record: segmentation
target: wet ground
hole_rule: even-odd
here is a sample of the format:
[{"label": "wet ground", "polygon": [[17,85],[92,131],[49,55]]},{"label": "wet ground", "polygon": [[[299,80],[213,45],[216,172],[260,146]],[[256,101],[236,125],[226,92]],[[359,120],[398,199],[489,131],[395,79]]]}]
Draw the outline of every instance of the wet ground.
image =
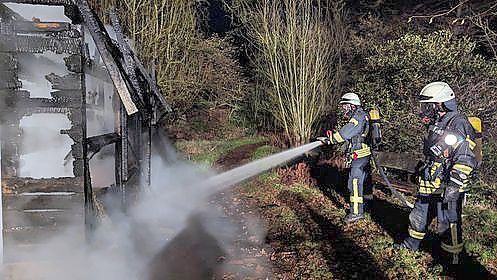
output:
[{"label": "wet ground", "polygon": [[[221,210],[232,224],[236,227],[236,238],[233,243],[228,246],[228,251],[225,257],[221,271],[215,278],[222,279],[273,279],[274,275],[270,257],[272,253],[271,247],[267,244],[265,244],[266,226],[257,213],[249,202],[240,198],[241,187],[237,187],[218,194],[213,197],[210,203]],[[225,170],[231,169],[249,162],[251,157],[258,147],[262,146],[263,142],[256,144],[251,144],[242,146],[218,159],[215,164],[218,169]]]}]

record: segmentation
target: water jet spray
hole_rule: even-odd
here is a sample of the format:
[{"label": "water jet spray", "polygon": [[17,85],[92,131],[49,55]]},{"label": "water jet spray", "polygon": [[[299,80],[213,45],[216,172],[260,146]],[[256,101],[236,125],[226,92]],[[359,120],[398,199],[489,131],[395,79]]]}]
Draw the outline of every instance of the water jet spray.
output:
[{"label": "water jet spray", "polygon": [[214,176],[210,178],[205,182],[204,186],[211,188],[218,188],[219,191],[235,185],[284,164],[306,153],[323,145],[322,141],[316,141],[292,149],[269,156],[265,158],[254,161],[220,174]]}]

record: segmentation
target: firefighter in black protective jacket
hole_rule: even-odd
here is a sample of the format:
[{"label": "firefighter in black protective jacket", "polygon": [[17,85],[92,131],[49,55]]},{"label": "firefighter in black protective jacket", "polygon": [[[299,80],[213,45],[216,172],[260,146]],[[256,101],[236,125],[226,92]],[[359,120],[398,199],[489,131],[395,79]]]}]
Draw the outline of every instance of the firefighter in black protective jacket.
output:
[{"label": "firefighter in black protective jacket", "polygon": [[477,163],[473,151],[476,145],[474,141],[476,134],[471,124],[466,116],[458,112],[454,93],[447,83],[441,82],[433,82],[424,87],[420,94],[420,116],[423,122],[428,128],[427,136],[425,137],[423,151],[425,158],[424,164],[420,169],[420,176],[418,194],[415,205],[409,216],[410,224],[408,231],[409,235],[399,246],[412,250],[417,250],[426,233],[427,228],[436,214],[438,221],[438,233],[441,240],[441,251],[447,260],[449,264],[458,264],[463,247],[461,224],[461,216],[463,204],[468,187],[468,181]]},{"label": "firefighter in black protective jacket", "polygon": [[370,182],[371,170],[370,165],[371,149],[366,142],[369,131],[369,123],[368,114],[362,109],[360,97],[354,93],[347,93],[340,99],[341,108],[345,117],[348,121],[340,130],[332,132],[328,130],[327,137],[318,138],[324,143],[329,145],[347,142],[348,152],[348,161],[350,164],[350,170],[348,182],[348,188],[350,192],[350,210],[345,219],[345,223],[351,223],[364,218],[364,192],[371,194],[371,186]]}]

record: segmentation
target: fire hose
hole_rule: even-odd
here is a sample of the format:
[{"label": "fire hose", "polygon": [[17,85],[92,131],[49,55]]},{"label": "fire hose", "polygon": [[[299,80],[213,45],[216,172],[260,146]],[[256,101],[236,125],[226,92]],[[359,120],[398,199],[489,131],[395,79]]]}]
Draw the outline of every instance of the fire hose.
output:
[{"label": "fire hose", "polygon": [[386,175],[382,167],[378,164],[374,155],[373,153],[372,158],[373,162],[376,167],[377,168],[379,173],[383,179],[387,187],[392,193],[392,195],[398,199],[406,206],[410,208],[414,208],[414,205],[407,200],[403,194],[402,194],[393,187],[390,181]]},{"label": "fire hose", "polygon": [[[404,195],[403,195],[393,187],[390,181],[386,175],[383,169],[378,163],[376,159],[374,154],[372,154],[371,157],[375,166],[378,170],[379,173],[383,179],[387,187],[392,193],[393,196],[401,201],[403,205],[407,206],[409,208],[414,208],[414,205],[407,200]],[[327,131],[327,137],[319,137],[316,139],[324,143],[330,139],[331,133],[330,131]]]}]

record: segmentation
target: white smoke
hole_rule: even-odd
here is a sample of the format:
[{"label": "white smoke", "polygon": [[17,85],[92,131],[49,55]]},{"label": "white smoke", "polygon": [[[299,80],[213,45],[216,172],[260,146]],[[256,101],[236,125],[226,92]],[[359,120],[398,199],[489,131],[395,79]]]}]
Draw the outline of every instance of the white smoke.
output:
[{"label": "white smoke", "polygon": [[68,161],[68,164],[64,165],[64,158],[71,150],[71,145],[75,142],[67,135],[60,135],[61,129],[70,129],[72,125],[67,116],[63,114],[34,114],[21,119],[20,126],[22,130],[22,138],[20,162],[20,167],[18,173],[18,177],[45,178],[73,177],[72,158]]},{"label": "white smoke", "polygon": [[[213,175],[211,171],[181,160],[169,159],[167,164],[158,157],[154,157],[152,167],[152,184],[150,189],[142,191],[137,202],[127,209],[126,213],[122,213],[119,198],[111,198],[106,201],[108,217],[104,218],[91,235],[91,242],[87,242],[82,238],[83,230],[82,225],[73,225],[66,231],[50,237],[35,251],[31,252],[29,258],[43,261],[30,263],[30,268],[12,272],[16,279],[46,279],[57,280],[74,279],[116,280],[129,279],[168,279],[163,277],[179,271],[190,275],[183,275],[180,279],[202,279],[210,269],[222,269],[217,262],[220,256],[226,257],[230,247],[238,233],[233,225],[226,219],[225,215],[208,204],[209,197],[216,192],[216,188],[207,188],[204,182]],[[188,248],[200,241],[201,246],[195,245],[195,250]],[[181,250],[174,249],[179,245]],[[169,247],[171,240],[174,244]]]},{"label": "white smoke", "polygon": [[48,51],[42,54],[20,54],[17,59],[19,67],[19,79],[22,83],[22,88],[19,90],[25,90],[29,92],[31,98],[46,98],[51,99],[52,97],[50,93],[53,91],[51,83],[44,77],[51,73],[53,73],[59,76],[63,76],[69,74],[69,72],[65,66],[64,57],[68,55],[56,54],[50,51]]}]

